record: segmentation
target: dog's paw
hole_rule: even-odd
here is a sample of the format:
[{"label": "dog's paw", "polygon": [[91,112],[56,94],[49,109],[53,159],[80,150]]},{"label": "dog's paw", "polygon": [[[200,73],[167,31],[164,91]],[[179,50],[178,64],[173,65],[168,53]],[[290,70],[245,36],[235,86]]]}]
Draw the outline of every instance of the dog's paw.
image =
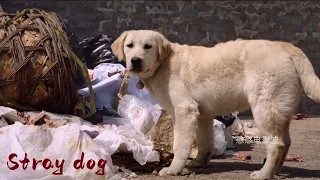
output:
[{"label": "dog's paw", "polygon": [[260,180],[265,180],[273,178],[272,177],[268,175],[267,175],[264,173],[260,171],[253,171],[255,172],[251,173],[250,177],[251,179]]},{"label": "dog's paw", "polygon": [[181,175],[187,175],[191,174],[191,170],[190,172],[187,168],[183,168],[182,171],[176,170],[169,167],[164,167],[166,168],[161,169],[161,171],[157,174],[162,177],[165,176],[169,175],[174,176],[176,176],[180,174]]},{"label": "dog's paw", "polygon": [[165,176],[170,175],[174,176],[178,175],[179,172],[174,170],[171,170],[173,169],[169,167],[166,167],[162,168],[160,172],[157,174],[162,177]]}]

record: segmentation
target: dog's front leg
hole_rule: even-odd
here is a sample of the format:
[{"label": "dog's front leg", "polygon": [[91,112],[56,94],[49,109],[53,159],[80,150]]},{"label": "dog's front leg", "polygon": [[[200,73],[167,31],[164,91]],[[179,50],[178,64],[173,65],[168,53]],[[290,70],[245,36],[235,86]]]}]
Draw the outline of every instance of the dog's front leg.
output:
[{"label": "dog's front leg", "polygon": [[198,104],[194,102],[185,103],[175,108],[174,136],[174,140],[173,147],[174,157],[172,162],[170,166],[162,169],[159,173],[160,176],[171,175],[176,175],[181,174],[185,166],[191,151],[191,147],[193,143],[194,137],[196,133],[198,122],[199,115]]},{"label": "dog's front leg", "polygon": [[211,159],[212,155],[212,151],[214,146],[213,141],[213,122],[212,118],[208,118],[200,117],[199,122],[198,120],[198,125],[196,137],[196,142],[198,149],[198,153],[196,158],[191,161],[188,165],[188,166],[196,168],[200,167],[204,167],[207,166]]}]

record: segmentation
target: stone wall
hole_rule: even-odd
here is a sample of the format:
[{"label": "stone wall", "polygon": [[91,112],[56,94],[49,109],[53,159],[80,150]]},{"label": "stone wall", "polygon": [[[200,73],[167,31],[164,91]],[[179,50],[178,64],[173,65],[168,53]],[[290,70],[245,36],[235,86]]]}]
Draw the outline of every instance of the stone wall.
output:
[{"label": "stone wall", "polygon": [[[181,43],[194,44],[209,46],[216,44],[218,42],[230,40],[238,38],[253,39],[264,39],[288,41],[293,43],[300,47],[307,55],[311,60],[317,74],[320,76],[320,45],[320,2],[314,1],[256,1],[252,2],[236,1],[155,1],[147,0],[122,1],[31,1],[14,0],[0,2],[4,10],[11,13],[29,7],[40,8],[58,13],[67,20],[69,26],[77,35],[79,39],[104,33],[113,37],[117,37],[122,31],[130,29],[155,29],[164,31],[169,40]],[[320,114],[320,106],[304,96],[303,95],[299,111],[305,113],[317,115]]]}]

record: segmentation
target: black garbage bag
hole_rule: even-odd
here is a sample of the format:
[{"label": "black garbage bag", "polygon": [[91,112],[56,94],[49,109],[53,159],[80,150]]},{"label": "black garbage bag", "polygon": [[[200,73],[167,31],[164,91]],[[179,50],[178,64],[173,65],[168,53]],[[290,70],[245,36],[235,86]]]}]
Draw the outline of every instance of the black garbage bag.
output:
[{"label": "black garbage bag", "polygon": [[84,54],[85,60],[85,64],[87,65],[88,69],[93,69],[101,63],[119,63],[125,66],[125,64],[119,62],[116,56],[112,53],[111,46],[114,41],[115,40],[111,37],[106,35],[98,35],[100,36],[96,36],[84,39],[79,44],[82,48],[82,50]]},{"label": "black garbage bag", "polygon": [[236,117],[231,114],[227,114],[229,115],[218,116],[213,119],[215,119],[223,123],[226,127],[226,128],[232,125],[233,123],[236,119]]},{"label": "black garbage bag", "polygon": [[97,110],[95,114],[88,118],[86,120],[94,124],[102,123],[103,121],[103,117],[112,117],[121,118],[121,116],[114,110],[110,108],[104,107],[102,108],[104,109]]},{"label": "black garbage bag", "polygon": [[82,47],[80,46],[77,36],[74,34],[76,33],[70,32],[68,33],[67,34],[69,43],[71,47],[74,52],[80,59],[80,61],[81,59],[83,63],[84,62],[86,61],[85,58]]},{"label": "black garbage bag", "polygon": [[[70,46],[74,52],[83,63],[85,63],[86,62],[82,48],[79,43],[77,36],[72,32],[67,32],[67,35]],[[82,75],[80,68],[78,68],[77,73],[76,79],[75,82],[79,89],[80,88],[86,87],[85,80],[83,76]]]}]

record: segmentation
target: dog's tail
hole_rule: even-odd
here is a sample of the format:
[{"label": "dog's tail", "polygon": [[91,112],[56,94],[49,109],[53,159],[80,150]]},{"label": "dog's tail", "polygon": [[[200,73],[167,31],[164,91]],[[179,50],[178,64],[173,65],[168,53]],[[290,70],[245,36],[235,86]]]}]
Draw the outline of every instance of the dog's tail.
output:
[{"label": "dog's tail", "polygon": [[296,70],[299,75],[301,83],[301,84],[306,95],[318,103],[320,103],[320,81],[317,75],[315,74],[314,69],[311,63],[305,54],[301,50],[296,47],[298,51],[294,51],[296,52],[292,57]]}]

